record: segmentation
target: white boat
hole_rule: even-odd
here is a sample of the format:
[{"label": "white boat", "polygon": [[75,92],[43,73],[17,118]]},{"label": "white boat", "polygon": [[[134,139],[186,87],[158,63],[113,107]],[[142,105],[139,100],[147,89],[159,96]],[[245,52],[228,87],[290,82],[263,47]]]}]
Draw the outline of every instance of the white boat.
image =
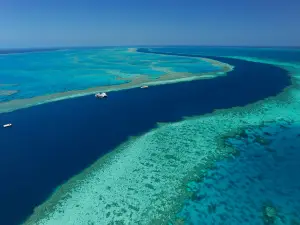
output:
[{"label": "white boat", "polygon": [[3,125],[4,128],[11,127],[13,125],[10,123],[8,124]]},{"label": "white boat", "polygon": [[106,93],[104,91],[103,93],[99,93],[95,94],[95,97],[98,98],[104,98],[108,97]]},{"label": "white boat", "polygon": [[141,86],[142,89],[147,88],[149,87],[145,85],[146,86]]}]

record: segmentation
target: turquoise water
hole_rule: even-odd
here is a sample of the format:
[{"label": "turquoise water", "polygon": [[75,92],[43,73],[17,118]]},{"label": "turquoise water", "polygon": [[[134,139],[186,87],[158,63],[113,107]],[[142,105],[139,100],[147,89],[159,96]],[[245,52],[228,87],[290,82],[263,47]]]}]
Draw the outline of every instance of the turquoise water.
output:
[{"label": "turquoise water", "polygon": [[[210,57],[234,66],[234,70],[227,75],[212,79],[152,87],[146,90],[135,89],[110,93],[109,99],[100,102],[91,96],[51,103],[7,113],[0,114],[1,123],[13,122],[14,128],[0,130],[0,137],[3,154],[0,173],[4,181],[0,198],[3,206],[0,211],[3,224],[17,224],[31,214],[38,217],[39,223],[30,222],[26,224],[64,224],[114,224],[118,222],[125,224],[152,224],[153,214],[161,218],[182,217],[185,224],[218,224],[222,225],[283,224],[292,225],[299,224],[300,219],[299,134],[299,89],[293,86],[293,92],[277,100],[275,96],[291,83],[287,71],[277,67],[280,63],[260,63],[220,57]],[[32,53],[26,53],[23,57],[36,60],[25,63],[20,55],[0,55],[8,62],[3,64],[4,71],[15,70],[21,73],[10,73],[11,85],[1,86],[1,90],[12,90],[21,87],[20,92],[9,97],[14,98],[25,98],[31,91],[31,95],[48,93],[47,84],[52,81],[59,92],[67,85],[76,88],[93,85],[96,79],[102,84],[116,81],[116,77],[109,80],[110,75],[131,80],[141,74],[154,79],[166,73],[213,69],[212,65],[197,58],[183,57],[175,54],[246,56],[266,60],[270,59],[282,62],[299,62],[299,51],[283,50],[231,48],[160,48],[162,54],[173,51],[174,55],[165,55],[127,52],[120,48],[108,49],[79,49]],[[63,189],[66,195],[57,195],[59,201],[52,209],[52,197],[43,208],[51,211],[43,222],[45,214],[33,210],[50,196],[53,190],[64,183]],[[193,198],[186,198],[184,206],[175,213],[169,209],[175,204],[183,204],[180,193],[189,186]],[[200,172],[205,175],[203,180],[197,179],[194,167],[213,163],[216,167]],[[235,148],[238,154],[229,156],[224,145],[216,145],[225,135],[227,145]],[[116,155],[106,155],[111,160],[109,165],[101,165],[101,157],[113,150]],[[266,208],[273,209],[273,217],[266,217]],[[99,161],[92,170],[86,169],[91,163]],[[11,61],[16,56],[20,62],[14,66]],[[85,71],[90,75],[74,74],[78,70]],[[240,134],[228,137],[228,133],[237,133],[243,130]],[[8,80],[0,76],[2,85]],[[209,156],[215,156],[219,161],[211,160]],[[273,96],[274,102],[264,99]],[[156,122],[169,122],[158,126]],[[133,136],[130,142],[124,144],[128,138]],[[35,83],[36,88],[30,89],[30,85]],[[74,180],[78,182],[76,187],[72,186]],[[107,77],[99,76],[99,70]],[[261,104],[253,104],[261,99]],[[220,110],[215,113],[210,113],[216,109]],[[44,60],[49,57],[49,64]],[[241,106],[238,111],[234,106]],[[188,173],[189,179],[184,179]]]},{"label": "turquoise water", "polygon": [[[260,126],[250,126],[239,135],[227,139],[227,145],[234,147],[237,151],[236,155],[229,156],[228,160],[216,162],[214,168],[208,171],[201,182],[192,182],[188,184],[188,189],[192,194],[192,198],[186,199],[184,206],[177,216],[181,220],[188,225],[204,224],[209,225],[217,224],[240,225],[268,225],[275,224],[279,225],[288,224],[295,225],[300,224],[300,178],[299,174],[300,168],[300,131],[299,122],[288,121],[288,116],[293,115],[292,110],[284,116],[280,113],[274,113],[277,118],[272,121],[266,121]],[[256,48],[223,48],[193,47],[187,48],[173,47],[171,48],[154,48],[150,50],[160,53],[192,55],[197,56],[203,55],[251,58],[259,61],[291,66],[296,70],[300,64],[300,49]],[[245,122],[250,122],[250,118],[245,118]],[[299,98],[293,97],[295,101],[299,102]],[[284,119],[277,119],[282,115]],[[263,114],[262,118],[269,113]]]},{"label": "turquoise water", "polygon": [[[185,218],[186,224],[204,224],[208,225],[219,224],[242,225],[293,224],[299,224],[300,214],[300,181],[299,176],[300,166],[299,162],[300,156],[300,129],[299,124],[293,124],[283,120],[276,123],[269,123],[262,127],[251,128],[247,129],[241,134],[227,140],[228,144],[233,146],[238,150],[238,155],[230,157],[230,160],[220,162],[216,163],[215,169],[209,171],[203,182],[197,183],[194,182],[189,184],[189,189],[194,192],[193,199],[186,201],[185,206],[179,216]],[[274,209],[274,216],[265,215],[267,207]]]},{"label": "turquoise water", "polygon": [[10,54],[0,54],[0,92],[9,90],[18,91],[14,94],[8,95],[4,94],[0,95],[0,101],[7,101],[15,99],[29,98],[38,96],[75,90],[81,90],[101,86],[107,86],[121,84],[131,81],[140,76],[144,76],[150,79],[158,78],[164,75],[176,72],[184,72],[195,73],[212,72],[220,69],[207,62],[197,59],[192,59],[184,57],[169,56],[131,52],[126,48],[97,48],[95,49],[71,49],[51,51],[29,52]]},{"label": "turquoise water", "polygon": [[[108,99],[99,101],[92,96],[87,96],[60,101],[7,113],[0,114],[0,124],[9,121],[15,125],[10,129],[0,129],[0,140],[3,153],[0,159],[0,175],[6,183],[0,189],[0,201],[5,207],[0,208],[1,220],[3,224],[17,224],[32,213],[34,207],[42,203],[55,188],[82,171],[97,159],[123,143],[131,136],[136,136],[147,132],[156,127],[156,122],[167,122],[171,124],[181,120],[185,116],[192,116],[210,113],[215,109],[229,108],[254,102],[269,96],[275,95],[291,83],[285,70],[265,64],[246,62],[242,60],[222,58],[215,58],[236,67],[226,76],[222,76],[212,79],[200,80],[169,85],[153,86],[146,90],[137,88],[135,89],[111,92]],[[186,166],[190,164],[194,167],[204,151],[213,148],[211,143],[208,148],[200,148],[205,141],[206,136],[211,135],[209,131],[216,132],[216,127],[202,131],[210,124],[199,125],[195,126],[189,123],[178,128],[174,127],[149,137],[153,138],[140,142],[132,151],[128,150],[123,151],[134,153],[129,157],[119,157],[123,162],[117,162],[117,168],[111,169],[111,176],[102,176],[91,189],[86,189],[92,196],[76,200],[78,205],[83,206],[87,204],[87,208],[79,210],[83,215],[78,216],[77,212],[72,211],[69,222],[60,221],[52,222],[52,225],[81,225],[92,224],[87,221],[92,219],[88,214],[97,216],[97,212],[101,211],[103,216],[98,215],[100,222],[93,222],[100,225],[113,224],[117,219],[113,215],[113,211],[119,212],[120,208],[112,209],[104,207],[110,204],[122,206],[128,212],[122,216],[122,220],[131,221],[123,224],[146,224],[134,221],[130,214],[138,215],[143,218],[141,209],[138,213],[127,205],[135,205],[139,208],[146,207],[161,208],[152,204],[158,202],[151,199],[165,199],[175,193],[166,191],[171,189],[176,190],[169,182],[178,181]],[[120,191],[94,190],[109,185],[115,189],[125,186]],[[105,201],[101,201],[98,193],[110,195]],[[126,172],[124,177],[120,176],[119,166]],[[265,83],[271,78],[274,82],[266,87]],[[110,177],[116,178],[116,183],[110,184]],[[91,184],[86,178],[81,177],[83,183]],[[87,199],[93,199],[100,200],[94,204]],[[149,157],[143,157],[143,152],[149,153]],[[149,184],[155,185],[155,189],[149,189]],[[77,217],[82,218],[83,222],[75,221]],[[126,195],[124,201],[118,198]],[[156,192],[165,192],[158,196]],[[144,169],[139,172],[141,164]],[[106,213],[112,215],[106,218]],[[253,89],[260,90],[253,93]],[[110,168],[105,166],[104,171]],[[143,197],[144,192],[148,198]],[[40,223],[30,223],[36,225]]]}]

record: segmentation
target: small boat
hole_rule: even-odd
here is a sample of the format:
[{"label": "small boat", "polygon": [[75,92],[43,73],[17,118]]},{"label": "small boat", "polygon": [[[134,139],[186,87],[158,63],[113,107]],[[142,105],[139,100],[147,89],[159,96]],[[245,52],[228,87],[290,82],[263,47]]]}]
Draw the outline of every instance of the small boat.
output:
[{"label": "small boat", "polygon": [[141,86],[142,89],[148,88],[148,86],[144,85],[146,86]]},{"label": "small boat", "polygon": [[10,123],[8,124],[3,125],[4,128],[11,127],[13,125]]},{"label": "small boat", "polygon": [[106,93],[104,91],[103,93],[99,93],[95,94],[95,97],[98,98],[104,98],[108,97]]}]

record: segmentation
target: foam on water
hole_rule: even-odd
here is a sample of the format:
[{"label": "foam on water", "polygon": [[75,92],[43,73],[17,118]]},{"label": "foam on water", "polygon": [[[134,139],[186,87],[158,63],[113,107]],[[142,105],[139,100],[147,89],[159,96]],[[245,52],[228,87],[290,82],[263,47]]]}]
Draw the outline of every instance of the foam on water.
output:
[{"label": "foam on water", "polygon": [[[199,182],[216,161],[237,153],[235,147],[227,144],[228,137],[234,137],[250,127],[258,127],[267,122],[272,124],[278,121],[283,121],[291,125],[296,122],[300,122],[300,91],[298,85],[299,75],[298,64],[293,67],[285,67],[290,70],[293,81],[293,85],[277,96],[266,99],[251,105],[225,110],[220,110],[210,114],[191,118],[175,123],[160,124],[157,128],[139,137],[133,138],[115,150],[99,160],[80,174],[64,184],[44,204],[37,208],[33,214],[24,224],[52,225],[65,224],[165,224],[169,222],[173,224],[184,224],[184,218],[177,218],[176,213],[181,211],[185,199],[194,195],[186,189],[191,182]],[[264,60],[263,62],[275,65],[284,66],[275,61]],[[292,218],[285,214],[288,225]],[[251,57],[246,59],[252,61]],[[224,224],[216,222],[215,224]]]}]

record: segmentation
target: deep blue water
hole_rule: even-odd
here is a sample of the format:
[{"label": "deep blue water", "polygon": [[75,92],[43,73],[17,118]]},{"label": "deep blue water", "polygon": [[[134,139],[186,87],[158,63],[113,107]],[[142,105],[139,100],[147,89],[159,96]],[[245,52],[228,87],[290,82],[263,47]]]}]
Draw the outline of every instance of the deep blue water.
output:
[{"label": "deep blue water", "polygon": [[210,47],[198,46],[182,47],[178,46],[170,47],[165,47],[159,46],[161,47],[149,48],[144,48],[138,49],[142,52],[148,51],[166,54],[167,53],[171,53],[177,55],[199,56],[203,55],[210,56],[237,56],[250,57],[288,62],[300,62],[300,48],[280,48],[276,47],[272,48],[266,48],[244,47]]},{"label": "deep blue water", "polygon": [[249,62],[233,59],[215,58],[235,66],[235,70],[231,72],[227,76],[209,80],[204,80],[152,87],[148,89],[134,89],[109,93],[109,98],[104,100],[96,100],[93,95],[51,103],[0,115],[0,124],[11,122],[15,125],[9,129],[0,129],[1,156],[0,161],[0,178],[2,182],[0,189],[0,211],[2,223],[6,225],[17,224],[31,214],[34,207],[42,203],[56,187],[91,164],[98,158],[123,142],[130,136],[135,136],[154,128],[157,122],[167,122],[178,121],[184,116],[198,115],[211,112],[216,109],[240,106],[277,94],[291,82],[285,70],[269,65]]}]

